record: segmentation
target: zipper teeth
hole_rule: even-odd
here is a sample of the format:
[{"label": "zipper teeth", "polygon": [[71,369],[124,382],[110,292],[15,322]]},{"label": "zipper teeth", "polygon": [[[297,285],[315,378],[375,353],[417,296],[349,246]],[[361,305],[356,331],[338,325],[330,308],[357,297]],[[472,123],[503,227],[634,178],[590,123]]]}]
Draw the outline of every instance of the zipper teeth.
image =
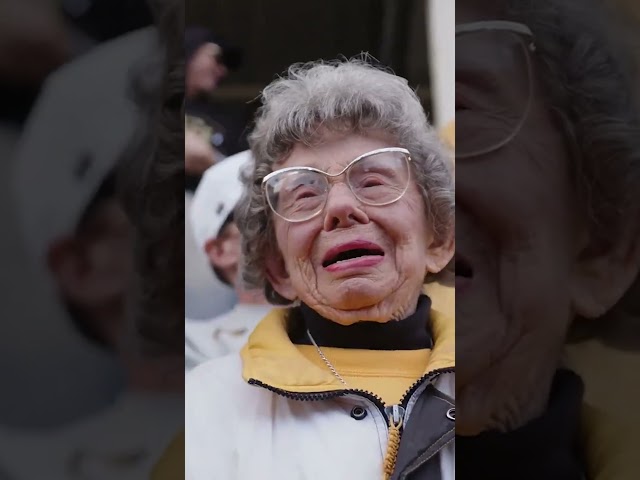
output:
[{"label": "zipper teeth", "polygon": [[430,372],[424,375],[420,378],[412,385],[409,388],[405,393],[402,398],[399,405],[406,408],[411,397],[420,386],[427,381],[432,379],[442,374],[453,373],[455,369],[454,367],[447,367],[445,368],[437,369]]},{"label": "zipper teeth", "polygon": [[269,385],[255,379],[248,379],[249,384],[261,387],[287,398],[300,401],[317,401],[341,397],[351,394],[356,394],[366,398],[374,403],[379,407],[384,409],[384,402],[380,397],[368,391],[357,389],[334,390],[322,392],[310,393],[298,393],[292,392]]},{"label": "zipper teeth", "polygon": [[[299,401],[319,401],[342,397],[351,394],[355,394],[363,397],[369,400],[376,405],[381,412],[388,423],[389,419],[385,411],[386,406],[383,399],[371,392],[358,389],[348,389],[311,393],[297,393],[274,387],[255,379],[249,379],[248,384],[261,387],[283,397]],[[426,381],[436,377],[441,374],[450,373],[454,371],[453,367],[434,370],[423,376],[412,385],[403,396],[399,405],[404,408],[415,391]]]}]

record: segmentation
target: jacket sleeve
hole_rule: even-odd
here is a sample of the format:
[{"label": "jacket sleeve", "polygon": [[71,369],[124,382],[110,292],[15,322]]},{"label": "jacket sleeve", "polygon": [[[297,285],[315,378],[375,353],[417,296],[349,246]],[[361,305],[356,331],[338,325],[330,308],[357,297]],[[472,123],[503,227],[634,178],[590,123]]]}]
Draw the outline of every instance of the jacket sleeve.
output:
[{"label": "jacket sleeve", "polygon": [[185,464],[185,479],[190,480],[210,480],[214,478],[233,480],[237,478],[236,453],[233,448],[237,443],[235,437],[234,422],[236,407],[233,403],[231,393],[233,389],[229,384],[229,376],[237,370],[226,357],[204,363],[187,374],[185,382],[185,440],[184,444]]}]

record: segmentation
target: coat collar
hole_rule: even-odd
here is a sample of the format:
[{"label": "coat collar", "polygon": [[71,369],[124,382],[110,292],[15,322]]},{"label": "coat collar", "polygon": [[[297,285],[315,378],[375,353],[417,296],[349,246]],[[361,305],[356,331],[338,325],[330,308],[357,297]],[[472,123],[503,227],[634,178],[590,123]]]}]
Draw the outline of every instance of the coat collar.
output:
[{"label": "coat collar", "polygon": [[[320,368],[307,359],[290,340],[286,328],[287,309],[276,309],[271,312],[258,324],[241,353],[243,368],[243,377],[245,381],[254,380],[278,389],[298,393],[316,393],[343,389],[342,384],[327,370]],[[455,364],[455,329],[454,318],[432,309],[430,317],[434,345],[425,374],[441,368],[452,368]]]}]

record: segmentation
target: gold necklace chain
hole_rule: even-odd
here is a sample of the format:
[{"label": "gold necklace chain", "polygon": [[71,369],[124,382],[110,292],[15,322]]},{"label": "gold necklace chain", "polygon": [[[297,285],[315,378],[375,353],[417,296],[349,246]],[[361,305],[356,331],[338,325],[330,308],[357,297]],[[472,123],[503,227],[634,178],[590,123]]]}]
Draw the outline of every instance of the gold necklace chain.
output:
[{"label": "gold necklace chain", "polygon": [[308,337],[312,343],[315,347],[319,355],[331,372],[345,387],[349,388],[348,384],[343,378],[337,371],[330,361],[329,361],[320,348],[313,337],[307,328],[307,333]]}]

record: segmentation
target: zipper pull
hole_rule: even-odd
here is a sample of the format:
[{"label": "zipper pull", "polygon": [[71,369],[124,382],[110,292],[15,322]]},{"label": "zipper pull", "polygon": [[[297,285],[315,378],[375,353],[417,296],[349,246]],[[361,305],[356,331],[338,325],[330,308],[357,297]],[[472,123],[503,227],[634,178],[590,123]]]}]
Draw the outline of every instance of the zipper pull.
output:
[{"label": "zipper pull", "polygon": [[385,413],[388,419],[389,426],[388,437],[388,444],[383,463],[383,480],[389,480],[394,472],[398,452],[400,444],[401,430],[403,425],[405,410],[401,405],[394,405],[385,407]]},{"label": "zipper pull", "polygon": [[389,425],[398,428],[402,426],[405,414],[405,408],[400,405],[393,405],[385,407],[385,413],[389,421]]}]

